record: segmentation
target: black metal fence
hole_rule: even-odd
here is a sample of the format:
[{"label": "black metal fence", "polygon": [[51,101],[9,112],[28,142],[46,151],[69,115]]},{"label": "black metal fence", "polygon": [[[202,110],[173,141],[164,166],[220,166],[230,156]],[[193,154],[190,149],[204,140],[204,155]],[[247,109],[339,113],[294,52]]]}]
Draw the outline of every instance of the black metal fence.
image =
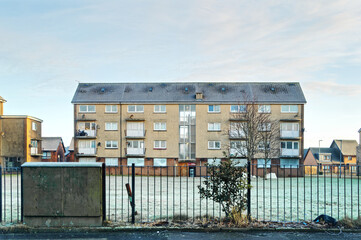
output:
[{"label": "black metal fence", "polygon": [[[311,221],[321,214],[327,214],[339,220],[348,217],[354,219],[358,218],[361,212],[360,205],[360,178],[357,174],[357,167],[333,165],[326,166],[293,166],[269,165],[265,165],[250,164],[251,182],[250,214],[252,218],[262,221],[295,222]],[[113,167],[107,166],[106,171],[105,197],[106,207],[106,219],[115,222],[132,222],[132,215],[135,222],[150,222],[180,220],[195,221],[199,219],[219,219],[225,216],[221,204],[210,199],[200,197],[198,186],[204,186],[204,180],[209,177],[209,169],[215,170],[219,167],[203,166],[175,166],[159,167],[147,166],[141,167],[121,166]],[[21,168],[0,168],[0,207],[0,216],[1,222],[10,222],[15,223],[21,221]],[[136,215],[132,214],[132,203],[134,203]]]},{"label": "black metal fence", "polygon": [[0,222],[7,222],[16,223],[21,221],[21,168],[9,168],[11,167],[4,168],[0,167]]},{"label": "black metal fence", "polygon": [[[311,221],[321,214],[327,214],[339,220],[346,217],[357,219],[360,215],[360,176],[358,176],[356,167],[333,165],[328,166],[332,169],[327,171],[323,166],[285,166],[273,164],[266,167],[251,163],[251,187],[250,214],[252,218],[262,221],[293,222]],[[198,219],[218,219],[225,216],[221,204],[207,198],[201,199],[198,188],[209,175],[207,169],[218,167],[194,166],[179,166],[157,167],[149,166],[135,167],[134,182],[134,189],[132,185],[132,171],[131,166],[121,166],[119,167],[107,167],[106,192],[107,219],[113,221],[132,221],[132,214],[131,195],[128,194],[125,184],[129,183],[134,191],[135,215],[135,222],[148,222],[178,220],[194,221]]]}]

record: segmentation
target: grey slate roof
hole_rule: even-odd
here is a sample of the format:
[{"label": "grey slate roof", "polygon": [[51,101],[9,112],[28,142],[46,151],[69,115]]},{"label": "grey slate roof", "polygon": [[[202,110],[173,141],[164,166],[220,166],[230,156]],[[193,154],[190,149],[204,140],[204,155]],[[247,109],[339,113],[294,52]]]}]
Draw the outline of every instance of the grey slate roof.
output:
[{"label": "grey slate roof", "polygon": [[43,137],[42,140],[42,147],[43,151],[56,151],[59,145],[59,143],[61,143],[63,144],[62,138],[60,137]]},{"label": "grey slate roof", "polygon": [[314,156],[316,160],[319,160],[319,150],[321,154],[322,153],[330,153],[331,155],[331,161],[340,161],[340,153],[338,149],[332,148],[325,148],[311,147],[310,150]]},{"label": "grey slate roof", "polygon": [[[290,82],[286,83],[274,82],[262,82],[257,83],[253,82],[215,82],[211,83],[201,82],[188,82],[186,83],[80,83],[78,86],[73,98],[72,103],[153,103],[162,102],[211,103],[229,103],[249,101],[255,101],[259,103],[279,103],[302,104],[307,103],[299,83]],[[203,100],[196,100],[195,96],[197,92],[203,93]]]},{"label": "grey slate roof", "polygon": [[340,150],[341,150],[343,155],[347,155],[356,156],[356,148],[358,145],[357,141],[355,140],[333,140],[332,144],[331,142],[331,148],[335,143]]}]

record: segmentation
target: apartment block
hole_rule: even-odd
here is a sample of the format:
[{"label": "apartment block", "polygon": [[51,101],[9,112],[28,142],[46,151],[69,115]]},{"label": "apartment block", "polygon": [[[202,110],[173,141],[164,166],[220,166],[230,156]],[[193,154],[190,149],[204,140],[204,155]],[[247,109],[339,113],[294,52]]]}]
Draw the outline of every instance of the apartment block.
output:
[{"label": "apartment block", "polygon": [[18,167],[25,162],[37,162],[41,161],[42,152],[41,143],[41,134],[42,120],[37,118],[25,115],[3,115],[3,106],[6,101],[0,96],[0,161],[2,167]]},{"label": "apartment block", "polygon": [[[83,83],[79,84],[72,101],[74,108],[74,151],[76,161],[85,162],[105,162],[107,166],[131,166],[132,162],[137,166],[143,166],[147,168],[137,170],[137,175],[147,170],[159,174],[169,174],[167,166],[182,166],[177,174],[197,176],[202,172],[194,166],[203,166],[207,163],[217,164],[225,157],[224,152],[230,152],[232,158],[232,148],[242,144],[242,137],[231,135],[235,119],[231,117],[236,113],[240,113],[247,109],[247,103],[251,100],[256,104],[260,113],[270,115],[272,119],[277,120],[280,129],[278,139],[279,154],[267,162],[257,154],[253,162],[256,172],[258,168],[264,169],[264,163],[281,164],[282,174],[286,176],[296,175],[303,156],[304,105],[306,101],[299,83],[247,83],[243,82],[229,83],[209,83],[194,82],[190,83]],[[244,164],[245,160],[234,155],[233,160],[240,164]],[[129,170],[125,167],[124,172]]]}]

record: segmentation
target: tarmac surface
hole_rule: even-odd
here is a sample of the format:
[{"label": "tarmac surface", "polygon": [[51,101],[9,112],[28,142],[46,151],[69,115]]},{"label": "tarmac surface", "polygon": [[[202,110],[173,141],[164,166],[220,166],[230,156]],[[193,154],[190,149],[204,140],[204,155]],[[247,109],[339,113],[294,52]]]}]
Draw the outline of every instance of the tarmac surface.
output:
[{"label": "tarmac surface", "polygon": [[348,233],[316,232],[312,233],[306,232],[271,232],[267,231],[263,232],[258,231],[254,232],[209,232],[196,232],[174,231],[166,231],[143,231],[123,232],[101,233],[60,233],[14,234],[12,233],[0,235],[0,239],[37,239],[41,240],[46,239],[89,239],[115,240],[116,239],[122,240],[145,239],[188,239],[210,240],[227,239],[240,239],[273,240],[286,240],[290,239],[295,240],[318,239],[316,240],[351,239],[361,239],[361,233]]}]

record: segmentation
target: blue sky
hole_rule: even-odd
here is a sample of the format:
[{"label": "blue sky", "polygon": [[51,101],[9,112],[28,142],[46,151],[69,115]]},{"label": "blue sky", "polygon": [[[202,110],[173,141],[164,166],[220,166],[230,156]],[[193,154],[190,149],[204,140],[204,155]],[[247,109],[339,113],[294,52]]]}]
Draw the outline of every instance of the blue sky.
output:
[{"label": "blue sky", "polygon": [[318,146],[318,140],[323,139],[321,146],[327,147],[333,139],[358,139],[358,131],[361,127],[361,1],[333,0],[319,1],[313,0],[293,1],[261,0],[257,1],[241,0],[204,1],[184,0],[175,1],[131,0],[126,1],[118,0],[99,1],[85,0],[21,0],[0,0],[0,95],[8,101],[5,106],[5,114],[27,114],[43,119],[43,136],[62,136],[68,146],[73,133],[73,108],[71,101],[78,82],[91,82],[228,81],[293,81],[300,82],[308,102],[305,107],[305,147]]}]

